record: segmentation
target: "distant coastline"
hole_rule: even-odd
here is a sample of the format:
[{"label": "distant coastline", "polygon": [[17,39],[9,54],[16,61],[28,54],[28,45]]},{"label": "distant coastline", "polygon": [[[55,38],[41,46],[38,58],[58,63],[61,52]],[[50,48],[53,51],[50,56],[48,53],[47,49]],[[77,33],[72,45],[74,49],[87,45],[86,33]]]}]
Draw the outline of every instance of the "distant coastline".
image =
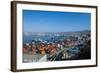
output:
[{"label": "distant coastline", "polygon": [[65,34],[73,34],[77,33],[75,34],[80,33],[90,33],[92,31],[90,30],[83,30],[79,31],[75,31],[65,32],[23,32],[23,36],[26,35],[30,35],[43,34],[62,34],[60,33]]}]

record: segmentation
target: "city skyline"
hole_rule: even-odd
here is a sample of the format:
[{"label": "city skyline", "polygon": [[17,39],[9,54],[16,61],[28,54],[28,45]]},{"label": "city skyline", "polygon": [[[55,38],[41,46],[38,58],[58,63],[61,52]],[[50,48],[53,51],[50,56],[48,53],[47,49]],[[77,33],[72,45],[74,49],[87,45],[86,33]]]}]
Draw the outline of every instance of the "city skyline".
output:
[{"label": "city skyline", "polygon": [[86,30],[90,30],[91,19],[89,18],[91,18],[91,14],[90,13],[86,13],[70,12],[56,12],[52,11],[54,12],[48,11],[41,11],[27,10],[23,10],[23,31],[26,32],[64,32],[79,31]]}]

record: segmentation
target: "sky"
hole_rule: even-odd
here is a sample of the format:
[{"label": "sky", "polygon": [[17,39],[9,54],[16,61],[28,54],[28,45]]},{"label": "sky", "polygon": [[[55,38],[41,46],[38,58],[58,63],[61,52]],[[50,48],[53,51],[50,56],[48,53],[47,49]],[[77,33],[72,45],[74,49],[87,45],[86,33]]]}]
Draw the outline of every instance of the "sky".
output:
[{"label": "sky", "polygon": [[77,31],[90,30],[91,22],[91,14],[89,13],[71,12],[63,12],[47,11],[43,11],[27,10],[23,10],[23,31],[26,32],[66,32]]}]

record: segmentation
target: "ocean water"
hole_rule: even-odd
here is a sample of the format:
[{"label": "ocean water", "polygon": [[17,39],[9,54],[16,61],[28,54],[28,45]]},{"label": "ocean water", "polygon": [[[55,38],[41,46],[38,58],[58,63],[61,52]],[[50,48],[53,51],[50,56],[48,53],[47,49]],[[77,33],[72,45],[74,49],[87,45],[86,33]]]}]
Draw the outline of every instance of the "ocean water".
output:
[{"label": "ocean water", "polygon": [[38,40],[40,40],[48,42],[54,42],[60,40],[62,40],[66,37],[58,36],[46,36],[48,35],[42,36],[33,35],[25,36],[24,34],[23,39],[23,43],[31,43],[33,39],[34,40],[40,41]]}]

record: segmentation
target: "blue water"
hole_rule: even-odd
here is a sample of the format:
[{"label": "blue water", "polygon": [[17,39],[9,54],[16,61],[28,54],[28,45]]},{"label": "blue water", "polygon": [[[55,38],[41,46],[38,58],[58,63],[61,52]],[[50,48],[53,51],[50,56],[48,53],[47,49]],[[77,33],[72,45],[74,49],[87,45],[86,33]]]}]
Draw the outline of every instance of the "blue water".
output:
[{"label": "blue water", "polygon": [[60,40],[62,40],[66,37],[58,36],[46,36],[48,35],[42,36],[33,35],[25,36],[24,34],[23,39],[23,43],[31,43],[33,39],[34,40],[38,40],[41,39],[42,41],[53,42]]}]

